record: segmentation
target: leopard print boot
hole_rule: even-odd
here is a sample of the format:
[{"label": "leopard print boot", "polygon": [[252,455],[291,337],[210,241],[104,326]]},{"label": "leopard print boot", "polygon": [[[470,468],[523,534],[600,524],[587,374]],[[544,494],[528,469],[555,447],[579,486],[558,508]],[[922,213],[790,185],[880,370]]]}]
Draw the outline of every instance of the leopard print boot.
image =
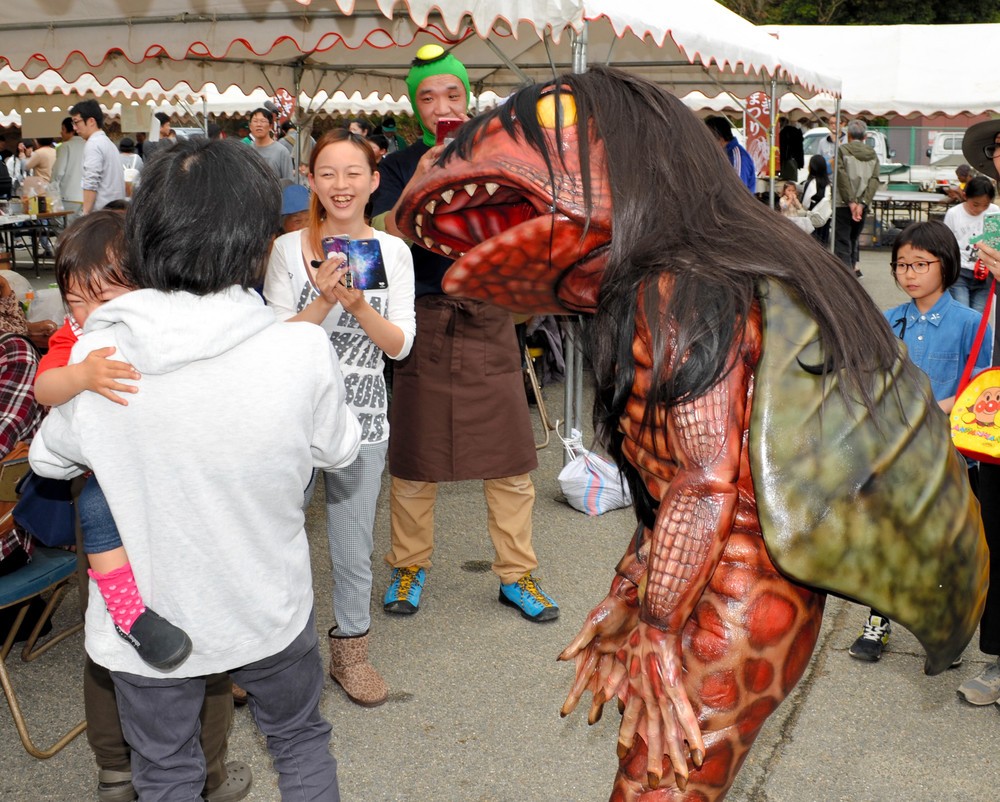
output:
[{"label": "leopard print boot", "polygon": [[361,635],[346,637],[333,637],[334,627],[329,636],[331,654],[330,667],[330,675],[340,685],[351,700],[360,706],[373,707],[383,704],[388,696],[388,686],[368,659],[368,631]]}]

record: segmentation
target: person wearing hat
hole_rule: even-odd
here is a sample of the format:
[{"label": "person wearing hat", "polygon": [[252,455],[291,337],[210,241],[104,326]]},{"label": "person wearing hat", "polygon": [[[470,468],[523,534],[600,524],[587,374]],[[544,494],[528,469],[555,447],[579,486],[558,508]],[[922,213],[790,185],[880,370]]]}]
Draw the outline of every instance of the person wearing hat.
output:
[{"label": "person wearing hat", "polygon": [[[532,513],[535,493],[530,474],[537,462],[522,375],[521,360],[511,315],[497,307],[470,299],[445,296],[440,281],[453,261],[414,245],[416,336],[410,356],[398,363],[394,371],[389,443],[391,526],[391,549],[384,559],[393,569],[383,605],[387,613],[416,613],[433,551],[435,498],[439,481],[482,480],[488,508],[488,531],[497,554],[492,568],[500,580],[499,600],[533,622],[557,619],[559,608],[533,575],[538,565],[532,543]],[[456,57],[436,44],[420,48],[406,79],[410,100],[423,137],[402,151],[386,156],[379,165],[381,183],[373,200],[372,225],[403,237],[396,224],[397,204],[411,182],[427,173],[446,146],[436,144],[436,123],[443,118],[467,119],[470,88],[466,68]]]},{"label": "person wearing hat", "polygon": [[282,234],[300,230],[306,227],[309,221],[309,213],[310,193],[307,187],[296,184],[291,184],[283,188],[281,211],[281,218]]},{"label": "person wearing hat", "polygon": [[388,141],[387,153],[394,153],[402,150],[407,147],[407,142],[397,131],[396,122],[394,116],[390,114],[384,117],[379,127],[381,132]]},{"label": "person wearing hat", "polygon": [[136,146],[134,140],[129,137],[123,137],[119,143],[119,151],[123,168],[126,191],[126,196],[130,197],[138,185],[143,164],[143,160],[136,152]]},{"label": "person wearing hat", "polygon": [[[991,555],[988,592],[984,611],[980,623],[979,649],[991,658],[983,672],[961,684],[958,689],[959,696],[970,704],[984,706],[1000,702],[1000,465],[981,462],[978,495],[987,544]],[[976,170],[994,180],[1000,176],[1000,120],[989,120],[972,126],[967,131],[963,140],[963,153],[969,164]],[[995,279],[1000,280],[1000,250],[995,243],[979,242],[979,260]],[[1000,331],[995,327],[992,362],[993,366],[1000,366]]]}]

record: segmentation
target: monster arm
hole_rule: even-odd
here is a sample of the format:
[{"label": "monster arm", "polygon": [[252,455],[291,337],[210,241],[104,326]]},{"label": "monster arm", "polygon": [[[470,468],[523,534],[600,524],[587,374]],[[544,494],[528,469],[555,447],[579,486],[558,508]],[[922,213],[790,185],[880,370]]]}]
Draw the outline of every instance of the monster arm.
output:
[{"label": "monster arm", "polygon": [[[735,519],[750,367],[737,355],[732,368],[716,386],[694,400],[672,408],[665,418],[666,440],[677,471],[663,490],[650,544],[645,586],[639,613],[639,626],[631,639],[628,659],[629,693],[619,737],[620,749],[629,749],[636,731],[644,730],[648,749],[648,783],[655,789],[662,775],[662,756],[669,756],[680,788],[686,787],[688,753],[696,766],[700,766],[705,750],[698,722],[683,684],[681,634],[719,563]],[[626,426],[626,437],[640,437],[637,416],[631,415]]]},{"label": "monster arm", "polygon": [[677,468],[675,475],[665,487],[653,532],[647,571],[646,591],[640,614],[641,620],[667,633],[679,635],[717,566],[735,517],[746,398],[745,367],[738,364],[724,379],[707,393],[688,403],[672,409],[667,420],[667,437]]}]

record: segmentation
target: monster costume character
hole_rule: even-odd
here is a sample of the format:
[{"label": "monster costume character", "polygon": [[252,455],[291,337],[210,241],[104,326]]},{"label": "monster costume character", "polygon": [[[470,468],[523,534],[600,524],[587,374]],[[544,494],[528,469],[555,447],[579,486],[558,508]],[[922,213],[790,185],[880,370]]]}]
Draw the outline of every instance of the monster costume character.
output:
[{"label": "monster costume character", "polygon": [[971,638],[984,602],[987,556],[977,507],[927,382],[906,358],[875,305],[849,272],[811,239],[747,194],[704,127],[676,98],[629,74],[597,69],[522,90],[500,108],[467,124],[437,167],[403,199],[398,220],[425,247],[460,256],[442,279],[446,291],[490,300],[510,310],[539,313],[591,312],[591,354],[597,383],[595,427],[632,487],[639,525],[619,565],[609,594],[589,615],[581,632],[560,657],[576,660],[576,679],[562,712],[569,713],[589,689],[591,722],[615,696],[623,711],[618,746],[620,765],[611,798],[618,800],[719,800],[725,795],[763,722],[802,677],[817,639],[827,589],[875,606],[914,631],[928,652],[927,671],[943,671]]}]

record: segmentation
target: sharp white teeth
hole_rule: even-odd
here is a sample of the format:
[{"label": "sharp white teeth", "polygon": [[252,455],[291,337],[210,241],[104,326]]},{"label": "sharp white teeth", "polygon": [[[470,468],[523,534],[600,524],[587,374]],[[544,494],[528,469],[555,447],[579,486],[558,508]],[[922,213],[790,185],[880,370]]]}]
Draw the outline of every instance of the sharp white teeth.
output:
[{"label": "sharp white teeth", "polygon": [[433,214],[436,208],[437,204],[437,200],[431,200],[425,205],[425,209],[429,214]]},{"label": "sharp white teeth", "polygon": [[415,232],[418,238],[422,238],[422,227],[418,224],[416,225],[415,226]]},{"label": "sharp white teeth", "polygon": [[450,204],[454,195],[454,190],[447,190],[441,194],[441,198],[446,204]]},{"label": "sharp white teeth", "polygon": [[465,190],[470,197],[474,196],[477,189],[478,188],[476,184],[467,184],[463,186]]},{"label": "sharp white teeth", "polygon": [[434,244],[433,240],[425,236],[422,240],[424,244],[427,249],[432,249]]},{"label": "sharp white teeth", "polygon": [[499,185],[495,183],[486,183],[485,188],[489,196],[493,196],[499,187]]},{"label": "sharp white teeth", "polygon": [[440,249],[445,255],[449,255],[451,254],[453,249],[447,246],[441,244]]},{"label": "sharp white teeth", "polygon": [[415,224],[418,228],[423,226],[423,215],[419,213],[415,215]]}]

